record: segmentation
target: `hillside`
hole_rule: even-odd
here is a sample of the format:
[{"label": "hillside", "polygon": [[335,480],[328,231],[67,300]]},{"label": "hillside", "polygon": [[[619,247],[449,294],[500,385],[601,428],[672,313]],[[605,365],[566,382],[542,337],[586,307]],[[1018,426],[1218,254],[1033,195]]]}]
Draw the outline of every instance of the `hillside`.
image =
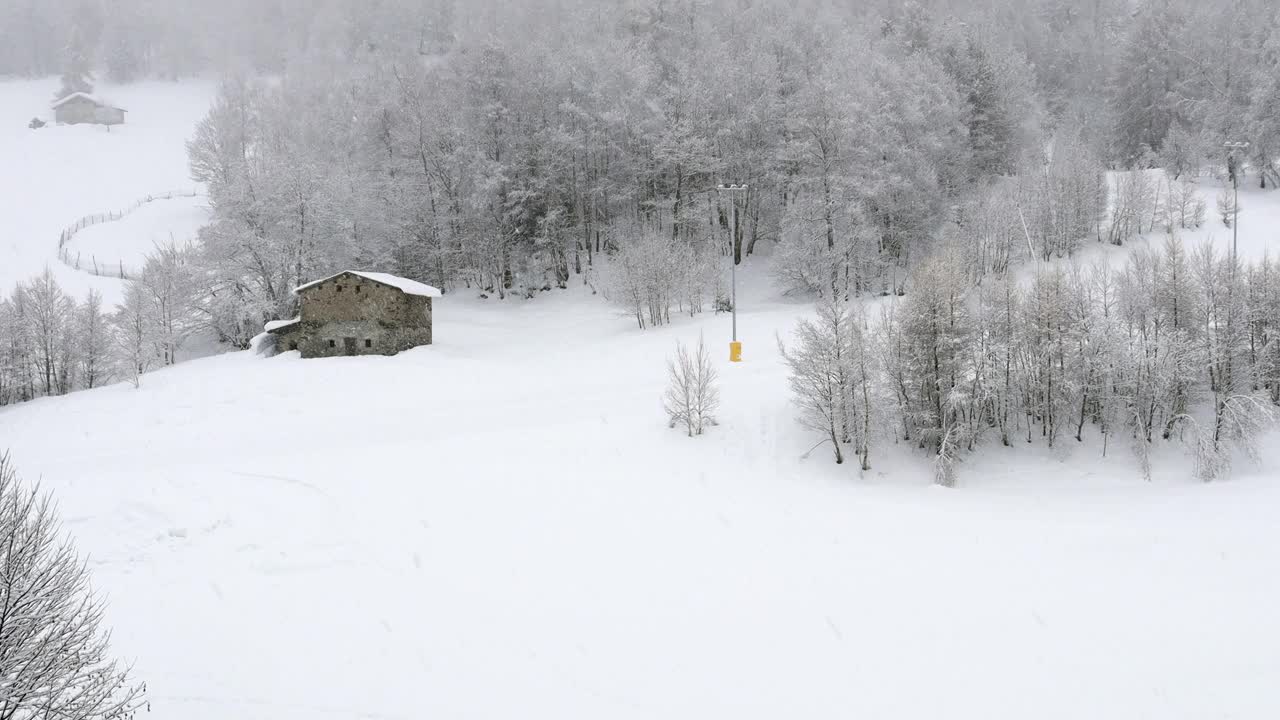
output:
[{"label": "hillside", "polygon": [[[925,463],[902,448],[881,445],[868,475],[834,465],[795,424],[774,342],[808,308],[778,302],[760,278],[746,274],[741,326],[748,362],[732,366],[720,358],[728,317],[706,315],[645,334],[581,288],[501,306],[450,295],[437,303],[436,344],[389,359],[305,360],[234,353],[148,374],[139,390],[122,385],[0,410],[0,435],[26,473],[57,493],[68,527],[91,553],[95,582],[109,596],[115,646],[149,682],[153,718],[204,718],[657,717],[1264,717],[1280,675],[1269,638],[1279,637],[1277,564],[1278,455],[1222,484],[1195,485],[1179,456],[1163,456],[1155,484],[1143,483],[1124,457],[1104,463],[1085,447],[1062,457],[998,448],[964,469],[959,492],[932,488]],[[700,440],[666,428],[659,405],[664,359],[677,337],[693,341],[701,331],[716,350],[724,400],[720,425]]]},{"label": "hillside", "polygon": [[[98,126],[54,126],[49,106],[57,86],[57,79],[0,81],[0,154],[6,165],[0,176],[0,197],[5,197],[5,211],[0,218],[0,286],[4,291],[50,267],[61,285],[78,298],[94,287],[112,304],[120,298],[120,284],[112,278],[95,278],[67,267],[58,261],[58,234],[83,216],[123,210],[150,194],[193,189],[183,145],[207,110],[214,90],[211,82],[148,82],[122,86],[101,86],[97,93],[127,110],[126,123],[110,129]],[[109,241],[101,254],[87,242],[92,236],[85,234],[76,248],[87,261],[94,254],[128,262],[151,248],[153,236],[167,237],[170,228],[164,223],[148,226],[146,231]],[[27,129],[31,117],[41,117],[50,124],[38,130]],[[190,223],[179,223],[174,226],[180,236]],[[107,230],[96,226],[85,233]]]},{"label": "hillside", "polygon": [[[435,344],[391,358],[299,359],[232,352],[146,374],[139,389],[123,384],[0,408],[0,442],[26,477],[55,493],[66,527],[89,556],[95,587],[108,596],[112,646],[147,684],[155,720],[260,720],[473,718],[1139,718],[1272,717],[1277,710],[1280,567],[1280,434],[1272,433],[1257,466],[1240,463],[1226,482],[1196,483],[1184,451],[1161,444],[1149,484],[1126,447],[1064,441],[1055,448],[990,442],[961,465],[958,490],[935,487],[927,458],[883,428],[876,433],[869,472],[833,464],[828,449],[797,423],[777,345],[813,307],[775,289],[764,247],[739,273],[745,363],[727,363],[728,315],[704,314],[645,331],[573,277],[570,288],[502,302],[456,291],[435,302]],[[24,128],[46,105],[52,82],[0,82],[0,157],[15,159],[0,175],[0,193],[12,200],[0,220],[0,282],[6,290],[49,264],[73,296],[97,287],[114,303],[122,284],[57,264],[57,232],[83,215],[120,209],[151,193],[191,187],[182,146],[212,95],[207,83],[147,83],[103,92],[131,111],[123,128]],[[667,427],[661,406],[666,361],[677,339],[693,344],[702,335],[722,377],[719,425],[697,440]],[[86,229],[71,247],[136,263],[155,240],[194,233],[205,208],[195,199],[149,205],[122,221]],[[1242,189],[1241,256],[1279,251],[1280,195]],[[1212,214],[1218,186],[1206,177],[1207,224],[1184,239],[1227,246],[1231,234]],[[1117,264],[1160,234],[1118,248],[1091,244],[1081,255]]]}]

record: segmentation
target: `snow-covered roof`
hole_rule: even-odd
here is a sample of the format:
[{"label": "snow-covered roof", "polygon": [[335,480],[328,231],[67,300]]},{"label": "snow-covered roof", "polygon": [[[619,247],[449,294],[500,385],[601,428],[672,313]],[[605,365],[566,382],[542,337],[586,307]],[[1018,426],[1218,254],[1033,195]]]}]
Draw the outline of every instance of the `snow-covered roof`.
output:
[{"label": "snow-covered roof", "polygon": [[355,271],[344,271],[300,286],[294,289],[294,293],[297,293],[333,279],[345,274],[352,274],[374,282],[396,288],[407,294],[426,297],[441,297],[442,293],[439,289],[416,281],[381,272]]},{"label": "snow-covered roof", "polygon": [[270,321],[265,324],[264,329],[267,333],[300,322],[300,317],[296,317],[288,320],[276,320]]},{"label": "snow-covered roof", "polygon": [[[98,106],[105,107],[111,107],[110,104],[103,100],[87,93],[81,92],[74,92],[58,100],[51,105],[51,108],[55,109],[65,104],[74,99],[84,99],[89,101]],[[123,111],[123,108],[114,108]]]}]

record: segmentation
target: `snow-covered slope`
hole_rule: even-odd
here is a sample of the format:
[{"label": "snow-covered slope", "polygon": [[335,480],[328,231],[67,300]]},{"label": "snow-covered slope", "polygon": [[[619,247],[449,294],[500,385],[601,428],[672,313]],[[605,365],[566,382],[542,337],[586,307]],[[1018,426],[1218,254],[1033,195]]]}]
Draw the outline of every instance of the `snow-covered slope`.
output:
[{"label": "snow-covered slope", "polygon": [[[0,293],[50,266],[63,287],[79,298],[91,287],[99,289],[110,303],[120,296],[120,282],[109,278],[96,278],[62,265],[56,257],[59,232],[83,216],[122,210],[151,193],[193,189],[186,161],[184,144],[208,109],[214,90],[212,82],[149,82],[117,87],[103,85],[96,94],[127,110],[126,124],[109,129],[97,126],[54,126],[48,104],[58,86],[56,78],[36,81],[8,80],[0,83],[0,198],[5,199],[0,212]],[[134,244],[125,243],[130,252],[151,249],[150,233],[139,233]],[[51,124],[39,130],[27,129],[28,121],[37,115]],[[168,235],[166,229],[157,227],[150,230]],[[177,231],[188,231],[188,225],[179,225]]]},{"label": "snow-covered slope", "polygon": [[210,214],[207,197],[199,195],[177,195],[146,202],[117,220],[89,226],[74,234],[66,246],[66,258],[74,267],[114,269],[122,265],[127,273],[134,273],[144,265],[146,257],[159,246],[172,242],[180,246],[196,241],[199,229],[209,222]]},{"label": "snow-covered slope", "polygon": [[[727,364],[728,317],[707,315],[645,332],[580,287],[524,302],[485,303],[451,294],[435,302],[435,345],[390,358],[264,359],[245,352],[207,358],[145,376],[140,390],[122,385],[0,409],[0,442],[27,476],[55,493],[68,528],[90,557],[96,587],[108,595],[114,646],[148,683],[155,720],[514,718],[1269,718],[1280,712],[1280,615],[1279,438],[1273,436],[1260,467],[1241,467],[1227,483],[1196,484],[1185,458],[1173,449],[1156,458],[1155,483],[1144,483],[1128,453],[1066,443],[1057,450],[991,447],[961,467],[959,491],[934,488],[923,459],[884,433],[873,449],[871,473],[837,465],[795,421],[775,343],[810,307],[781,301],[755,266],[741,273],[743,364]],[[131,111],[124,127],[25,129],[31,115],[44,113],[54,83],[0,82],[0,290],[50,264],[73,293],[100,286],[112,299],[119,285],[56,264],[56,233],[79,216],[125,207],[151,192],[189,187],[182,144],[209,103],[210,85],[152,83],[102,92]],[[715,352],[722,380],[720,424],[698,440],[666,427],[660,404],[665,362],[676,338],[693,343],[701,333]],[[75,247],[121,242],[120,252],[150,248],[151,236],[195,219],[138,217],[85,231]],[[1257,257],[1280,224],[1280,197],[1243,191],[1242,256]],[[1230,238],[1211,212],[1216,189],[1205,183],[1210,213],[1203,237]],[[1126,250],[1090,247],[1118,262]]]},{"label": "snow-covered slope", "polygon": [[[1248,176],[1239,188],[1240,222],[1237,252],[1242,263],[1255,262],[1265,257],[1275,258],[1280,251],[1280,194],[1273,189],[1259,189],[1256,176]],[[1205,218],[1202,227],[1191,229],[1176,228],[1176,235],[1187,247],[1192,248],[1205,244],[1212,245],[1221,255],[1229,255],[1233,241],[1233,230],[1224,224],[1217,210],[1217,200],[1224,187],[1224,182],[1206,172],[1196,178],[1196,195],[1205,205]],[[1148,246],[1160,247],[1168,235],[1161,219],[1153,232],[1118,247],[1107,244],[1087,243],[1078,259],[1086,263],[1101,253],[1107,255],[1116,267],[1122,266],[1130,252],[1137,247]],[[1170,180],[1162,170],[1149,170],[1147,174],[1153,186],[1157,188],[1162,202],[1166,201],[1169,192]],[[1114,193],[1115,174],[1111,173],[1109,182]]]},{"label": "snow-covered slope", "polygon": [[[148,682],[156,720],[475,717],[638,718],[1139,718],[1270,717],[1279,708],[1280,574],[1278,455],[1222,484],[1196,485],[1177,456],[1164,457],[1154,484],[1143,483],[1128,459],[998,448],[963,469],[960,491],[933,488],[919,458],[882,440],[867,476],[833,463],[795,423],[773,338],[808,308],[767,300],[759,278],[747,271],[740,328],[747,362],[727,364],[728,317],[708,315],[644,333],[581,288],[502,305],[448,296],[436,301],[436,344],[391,358],[263,359],[244,352],[196,361],[146,376],[140,389],[117,386],[0,410],[0,440],[28,476],[56,493],[69,528],[91,554],[95,584],[109,595],[115,646]],[[717,354],[722,380],[721,424],[698,440],[667,428],[659,406],[665,360],[676,337],[693,342],[701,332]]]}]

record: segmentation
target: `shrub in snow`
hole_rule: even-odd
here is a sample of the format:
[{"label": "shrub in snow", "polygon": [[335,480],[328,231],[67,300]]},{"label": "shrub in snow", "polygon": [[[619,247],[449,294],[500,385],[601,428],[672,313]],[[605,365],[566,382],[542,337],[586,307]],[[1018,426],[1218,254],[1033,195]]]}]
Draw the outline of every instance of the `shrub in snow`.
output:
[{"label": "shrub in snow", "polygon": [[1138,164],[1128,171],[1117,174],[1112,199],[1112,208],[1108,238],[1112,244],[1120,245],[1132,238],[1150,230],[1146,219],[1154,221],[1159,205],[1157,190],[1142,165]]},{"label": "shrub in snow", "polygon": [[131,717],[143,703],[144,686],[131,683],[127,669],[107,657],[109,634],[100,628],[104,610],[102,599],[91,591],[86,567],[60,529],[51,499],[21,485],[6,456],[0,454],[0,669],[0,716],[20,720],[48,719],[71,720],[123,720]]},{"label": "shrub in snow", "polygon": [[1233,190],[1229,187],[1225,187],[1218,196],[1216,204],[1219,216],[1226,227],[1230,228],[1242,207],[1237,202]]},{"label": "shrub in snow", "polygon": [[714,413],[718,406],[717,374],[701,336],[696,350],[691,354],[685,345],[677,341],[675,357],[668,360],[669,383],[665,394],[664,407],[670,419],[670,428],[683,423],[690,437],[702,434],[706,426],[715,424]]},{"label": "shrub in snow", "polygon": [[1241,394],[1225,398],[1217,412],[1217,440],[1229,442],[1255,462],[1259,459],[1259,443],[1262,435],[1276,423],[1276,411],[1265,398],[1252,394]]},{"label": "shrub in snow", "polygon": [[625,304],[634,315],[641,329],[669,323],[672,307],[693,315],[702,311],[706,303],[713,302],[717,293],[717,257],[709,244],[693,240],[677,239],[651,229],[636,228],[625,235],[611,268],[610,295],[615,301]]},{"label": "shrub in snow", "polygon": [[1197,187],[1193,182],[1183,180],[1174,182],[1170,185],[1166,207],[1166,229],[1172,233],[1176,229],[1192,229],[1200,227],[1205,220],[1206,205],[1203,199],[1198,196]]},{"label": "shrub in snow", "polygon": [[1194,177],[1199,174],[1206,152],[1206,144],[1204,138],[1181,122],[1173,122],[1159,152],[1159,162],[1175,180],[1184,177]]}]

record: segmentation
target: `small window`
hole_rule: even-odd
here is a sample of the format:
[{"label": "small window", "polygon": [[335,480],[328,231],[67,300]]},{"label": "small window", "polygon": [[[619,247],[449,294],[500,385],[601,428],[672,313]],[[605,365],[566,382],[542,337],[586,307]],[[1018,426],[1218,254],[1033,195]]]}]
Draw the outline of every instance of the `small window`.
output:
[{"label": "small window", "polygon": [[366,339],[365,338],[364,343],[365,348],[370,348],[372,347],[372,343],[371,339]]},{"label": "small window", "polygon": [[339,293],[343,291],[343,286],[341,285],[336,285],[336,292],[340,292]]},{"label": "small window", "polygon": [[355,285],[355,293],[359,294],[361,291],[361,286],[357,285],[356,287]]},{"label": "small window", "polygon": [[336,346],[336,341],[332,339],[331,338],[328,342],[330,348],[335,348]]}]

